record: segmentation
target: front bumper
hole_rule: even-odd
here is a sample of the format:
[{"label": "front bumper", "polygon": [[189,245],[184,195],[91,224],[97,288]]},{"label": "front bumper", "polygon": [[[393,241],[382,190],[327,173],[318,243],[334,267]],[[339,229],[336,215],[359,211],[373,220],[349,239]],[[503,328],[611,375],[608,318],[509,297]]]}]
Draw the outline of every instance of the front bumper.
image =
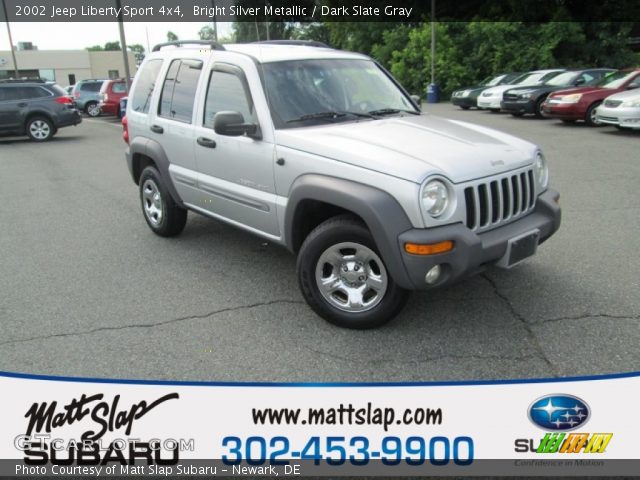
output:
[{"label": "front bumper", "polygon": [[517,100],[501,101],[501,109],[509,113],[535,114],[535,104],[532,100],[528,99],[526,100]]},{"label": "front bumper", "polygon": [[567,104],[559,103],[550,103],[547,101],[543,104],[542,111],[543,115],[547,117],[570,120],[584,120],[586,113],[586,109],[579,103],[572,104],[566,103]]},{"label": "front bumper", "polygon": [[478,97],[477,104],[478,108],[487,109],[501,109],[501,97],[484,97],[482,96]]},{"label": "front bumper", "polygon": [[[559,229],[561,218],[561,210],[558,203],[559,193],[550,189],[538,197],[534,210],[529,214],[513,222],[481,234],[476,234],[461,223],[428,229],[413,229],[399,234],[398,241],[403,263],[414,288],[418,290],[425,290],[450,284],[460,279],[480,272],[489,266],[497,263],[506,253],[509,240],[522,234],[536,229],[540,231],[539,243],[543,242]],[[455,244],[454,249],[446,253],[424,256],[408,254],[404,249],[405,243],[430,244],[446,241],[451,239]],[[425,273],[436,265],[441,265],[443,272],[438,282],[433,285],[425,284]]]},{"label": "front bumper", "polygon": [[597,121],[603,124],[616,125],[626,128],[640,129],[640,108],[636,107],[607,107],[602,105],[598,107],[597,114]]},{"label": "front bumper", "polygon": [[465,97],[451,97],[451,103],[456,106],[470,108],[477,107],[477,96],[467,96]]}]

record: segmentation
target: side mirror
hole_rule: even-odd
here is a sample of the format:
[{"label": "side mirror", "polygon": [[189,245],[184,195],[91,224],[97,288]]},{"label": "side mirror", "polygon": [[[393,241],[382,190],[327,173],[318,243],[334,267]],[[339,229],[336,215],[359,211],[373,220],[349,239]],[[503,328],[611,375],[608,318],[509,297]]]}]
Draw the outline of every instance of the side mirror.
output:
[{"label": "side mirror", "polygon": [[227,136],[240,136],[244,135],[252,137],[255,137],[258,131],[258,125],[251,123],[245,123],[242,113],[231,111],[223,111],[217,113],[214,117],[214,130],[217,134]]},{"label": "side mirror", "polygon": [[419,110],[420,108],[421,110],[421,97],[417,95],[411,95],[410,97],[413,102],[415,103]]},{"label": "side mirror", "polygon": [[577,79],[574,83],[575,86],[581,85],[585,83],[585,79],[584,78],[581,78]]}]

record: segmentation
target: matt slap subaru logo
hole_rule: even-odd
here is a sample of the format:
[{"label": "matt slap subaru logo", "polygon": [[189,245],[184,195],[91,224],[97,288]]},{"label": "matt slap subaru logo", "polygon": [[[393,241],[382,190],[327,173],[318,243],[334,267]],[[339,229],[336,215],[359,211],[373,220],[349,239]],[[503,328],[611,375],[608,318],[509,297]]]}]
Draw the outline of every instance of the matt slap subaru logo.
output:
[{"label": "matt slap subaru logo", "polygon": [[555,394],[542,397],[534,401],[529,408],[529,419],[536,425],[545,430],[558,431],[568,431],[576,429],[583,425],[588,421],[590,414],[590,410],[586,402],[577,397],[569,395]]}]

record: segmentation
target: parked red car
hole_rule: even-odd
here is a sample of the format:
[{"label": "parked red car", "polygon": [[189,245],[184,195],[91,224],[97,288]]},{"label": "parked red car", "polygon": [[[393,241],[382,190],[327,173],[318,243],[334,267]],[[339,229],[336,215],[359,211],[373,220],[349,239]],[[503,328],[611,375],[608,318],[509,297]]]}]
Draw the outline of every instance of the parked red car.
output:
[{"label": "parked red car", "polygon": [[550,94],[542,107],[542,111],[545,117],[556,118],[568,123],[583,119],[588,125],[594,126],[599,124],[596,119],[596,109],[606,97],[622,91],[640,87],[640,68],[620,70],[605,77],[595,85],[561,90]]},{"label": "parked red car", "polygon": [[120,100],[124,97],[128,95],[127,88],[127,83],[125,79],[121,78],[122,79],[112,79],[104,82],[100,91],[100,101],[99,105],[102,113],[110,115],[116,115],[120,119]]}]

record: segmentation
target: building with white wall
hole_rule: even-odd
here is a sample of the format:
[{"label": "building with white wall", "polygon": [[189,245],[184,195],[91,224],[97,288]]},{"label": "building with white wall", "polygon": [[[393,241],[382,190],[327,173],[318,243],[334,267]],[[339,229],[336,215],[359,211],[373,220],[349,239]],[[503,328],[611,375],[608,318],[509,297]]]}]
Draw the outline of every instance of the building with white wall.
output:
[{"label": "building with white wall", "polygon": [[[19,78],[39,78],[46,80],[54,81],[62,86],[71,85],[82,79],[97,78],[120,78],[125,76],[123,56],[121,51],[54,50],[16,50],[15,55],[19,70]],[[14,78],[15,74],[11,51],[0,51],[0,79]],[[130,72],[133,77],[137,68],[134,53],[128,51],[128,57]]]}]

